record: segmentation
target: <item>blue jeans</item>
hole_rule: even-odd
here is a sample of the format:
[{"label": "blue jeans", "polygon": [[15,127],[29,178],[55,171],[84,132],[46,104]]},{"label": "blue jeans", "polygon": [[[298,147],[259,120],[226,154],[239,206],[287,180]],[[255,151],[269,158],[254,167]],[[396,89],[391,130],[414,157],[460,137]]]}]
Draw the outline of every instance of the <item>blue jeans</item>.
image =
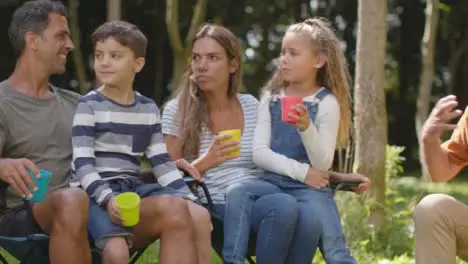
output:
[{"label": "blue jeans", "polygon": [[[256,244],[256,259],[259,264],[265,263],[272,264],[284,264],[286,260],[291,242],[293,238],[298,215],[298,205],[295,199],[291,196],[280,192],[279,188],[271,184],[266,184],[256,185],[257,181],[250,181],[232,185],[227,193],[224,217],[224,245],[222,255],[224,263],[243,264],[247,253],[249,233],[253,231],[257,233]],[[245,183],[252,183],[247,186],[254,191],[251,192],[243,188]]]},{"label": "blue jeans", "polygon": [[[347,249],[336,204],[334,200],[332,190],[328,188],[319,190],[308,187],[304,184],[284,176],[266,174],[261,179],[249,181],[233,186],[227,194],[227,204],[234,206],[230,209],[226,207],[226,216],[230,210],[230,224],[225,226],[232,229],[228,231],[233,235],[238,233],[237,244],[246,239],[246,232],[248,228],[249,212],[256,212],[255,201],[274,195],[283,195],[282,197],[292,198],[296,204],[298,212],[293,239],[287,247],[286,258],[280,263],[301,264],[310,264],[318,246],[328,264],[355,264],[356,262]],[[225,249],[231,254],[243,254],[236,247],[230,248],[225,245]]]}]

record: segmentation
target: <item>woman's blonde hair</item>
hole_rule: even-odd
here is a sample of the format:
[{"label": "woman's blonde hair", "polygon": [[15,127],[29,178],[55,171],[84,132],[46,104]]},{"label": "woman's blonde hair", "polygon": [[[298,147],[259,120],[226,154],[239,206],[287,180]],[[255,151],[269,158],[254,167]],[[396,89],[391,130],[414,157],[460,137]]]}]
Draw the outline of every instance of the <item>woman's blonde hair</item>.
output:
[{"label": "woman's blonde hair", "polygon": [[[349,140],[351,124],[350,93],[350,76],[346,59],[340,48],[340,42],[329,22],[322,18],[311,18],[302,22],[291,25],[286,32],[300,33],[309,37],[313,46],[318,52],[326,57],[326,62],[317,72],[317,84],[330,90],[337,99],[340,109],[340,120],[337,138],[337,147],[344,147]],[[279,71],[277,70],[271,79],[266,85],[263,90],[277,92],[279,89],[287,86],[289,83],[282,79]]]},{"label": "woman's blonde hair", "polygon": [[[186,68],[179,86],[173,95],[177,100],[177,109],[176,118],[180,121],[179,140],[178,144],[181,144],[183,157],[187,159],[194,159],[198,157],[199,153],[202,129],[204,124],[210,128],[209,119],[209,111],[204,93],[198,86],[193,79],[193,72],[190,63]],[[227,91],[227,95],[230,99],[235,96],[242,85],[242,50],[240,42],[234,34],[226,28],[218,25],[210,24],[204,24],[195,35],[192,41],[192,46],[198,40],[202,38],[210,38],[216,41],[224,48],[227,57],[230,63],[237,66],[237,71],[229,75],[229,86]]]}]

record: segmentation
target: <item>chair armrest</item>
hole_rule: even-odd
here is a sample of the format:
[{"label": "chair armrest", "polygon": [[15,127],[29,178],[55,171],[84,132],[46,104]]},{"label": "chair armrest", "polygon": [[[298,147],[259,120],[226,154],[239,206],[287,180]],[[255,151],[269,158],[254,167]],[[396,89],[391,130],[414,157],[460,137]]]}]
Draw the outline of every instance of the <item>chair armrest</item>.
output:
[{"label": "chair armrest", "polygon": [[32,234],[27,236],[28,240],[37,241],[45,241],[49,240],[49,235],[45,234]]},{"label": "chair armrest", "polygon": [[330,181],[330,186],[335,192],[338,191],[347,191],[354,192],[356,188],[359,184],[364,183],[360,180],[343,180],[341,181]]},{"label": "chair armrest", "polygon": [[214,212],[214,207],[210,192],[209,191],[205,183],[200,181],[196,180],[190,176],[187,172],[182,170],[183,174],[184,172],[184,176],[183,178],[187,185],[192,186],[196,186],[196,187],[200,186],[202,189],[207,200],[208,206],[208,208],[210,212]]},{"label": "chair armrest", "polygon": [[[196,187],[200,186],[202,188],[208,203],[208,209],[212,212],[214,212],[214,208],[211,196],[205,184],[192,178],[188,172],[184,170],[180,170],[183,174],[183,178],[185,182],[188,186],[194,186]],[[140,172],[140,176],[143,182],[146,183],[156,183],[156,178],[155,178],[152,170],[150,169],[141,169]]]}]

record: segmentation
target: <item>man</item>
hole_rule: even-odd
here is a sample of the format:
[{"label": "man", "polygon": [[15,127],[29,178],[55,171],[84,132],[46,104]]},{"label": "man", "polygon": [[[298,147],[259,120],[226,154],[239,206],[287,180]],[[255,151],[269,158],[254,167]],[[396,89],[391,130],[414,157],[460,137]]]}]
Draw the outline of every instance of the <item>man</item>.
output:
[{"label": "man", "polygon": [[[423,198],[414,209],[413,216],[416,228],[416,263],[427,264],[456,264],[456,256],[468,261],[468,206],[445,194],[432,194]],[[455,110],[458,105],[455,96],[451,95],[439,100],[430,115],[423,127],[422,133],[421,154],[431,176],[432,181],[439,182],[445,182],[453,178],[462,168],[468,164],[468,109],[462,116],[457,125],[448,123],[462,114],[462,110]],[[441,144],[441,136],[443,131],[455,129],[450,139]]]},{"label": "man", "polygon": [[[0,179],[9,184],[5,210],[0,215],[0,234],[5,235],[16,235],[11,232],[31,233],[42,232],[50,233],[50,263],[84,264],[91,263],[91,258],[87,236],[87,229],[89,202],[86,193],[78,188],[68,188],[71,177],[71,170],[70,166],[72,158],[71,133],[73,116],[79,95],[57,88],[48,83],[50,75],[64,73],[67,55],[74,48],[70,38],[66,15],[66,10],[62,3],[48,0],[38,0],[25,3],[14,12],[9,31],[10,40],[18,56],[14,72],[7,80],[0,83]],[[181,239],[193,240],[192,222],[190,218],[186,203],[169,197],[163,197],[154,204],[155,216],[162,221],[152,226],[162,237],[162,255],[168,257],[175,251],[185,249],[177,248],[177,242]],[[23,205],[23,198],[32,196],[27,186],[35,187],[34,183],[28,174],[28,169],[34,174],[38,174],[38,169],[44,169],[53,172],[46,199],[40,203]],[[172,234],[178,234],[168,242],[163,241]],[[196,243],[190,243],[194,248]],[[167,252],[170,247],[173,252]]]}]

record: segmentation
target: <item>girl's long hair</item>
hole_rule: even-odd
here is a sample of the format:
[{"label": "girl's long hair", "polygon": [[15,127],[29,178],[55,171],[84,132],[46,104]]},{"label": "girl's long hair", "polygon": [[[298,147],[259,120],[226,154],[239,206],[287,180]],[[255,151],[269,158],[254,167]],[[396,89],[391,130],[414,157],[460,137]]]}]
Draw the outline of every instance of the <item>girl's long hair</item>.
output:
[{"label": "girl's long hair", "polygon": [[[344,147],[349,140],[351,123],[350,94],[350,76],[346,59],[340,48],[340,42],[329,22],[322,18],[311,18],[301,22],[290,26],[287,31],[301,34],[310,37],[312,48],[318,49],[320,54],[324,55],[327,59],[325,64],[317,71],[317,84],[330,90],[337,99],[340,109],[340,120],[337,138],[337,147]],[[276,92],[289,84],[282,78],[278,69],[267,83],[263,90]]]}]

